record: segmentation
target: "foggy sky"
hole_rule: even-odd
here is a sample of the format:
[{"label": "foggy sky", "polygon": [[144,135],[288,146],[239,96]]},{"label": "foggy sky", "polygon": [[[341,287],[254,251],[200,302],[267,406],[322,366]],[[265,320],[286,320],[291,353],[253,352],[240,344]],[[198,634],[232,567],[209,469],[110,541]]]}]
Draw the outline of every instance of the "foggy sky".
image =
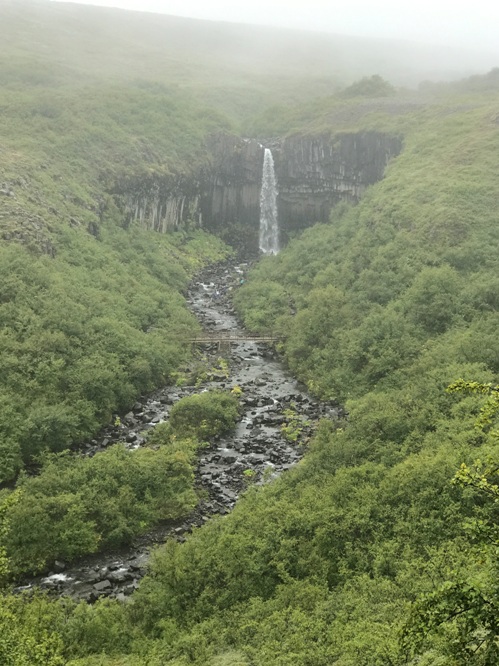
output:
[{"label": "foggy sky", "polygon": [[410,0],[65,0],[72,2],[147,11],[206,19],[250,23],[326,31],[341,34],[401,39],[437,44],[459,46],[486,51],[499,52],[499,2],[494,0]]}]

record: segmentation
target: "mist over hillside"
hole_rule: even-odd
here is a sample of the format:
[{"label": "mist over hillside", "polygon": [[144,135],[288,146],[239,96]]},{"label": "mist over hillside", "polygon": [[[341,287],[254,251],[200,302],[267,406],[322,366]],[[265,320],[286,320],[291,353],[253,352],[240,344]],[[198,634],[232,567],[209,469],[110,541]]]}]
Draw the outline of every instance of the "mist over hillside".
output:
[{"label": "mist over hillside", "polygon": [[23,0],[19,2],[4,0],[0,8],[0,54],[5,58],[35,58],[39,65],[59,67],[59,80],[68,74],[80,81],[93,77],[144,78],[190,85],[197,83],[217,85],[231,75],[265,78],[277,76],[307,77],[319,84],[321,79],[327,79],[329,85],[346,84],[363,75],[380,74],[397,85],[414,86],[423,80],[453,79],[490,69],[498,61],[492,54],[472,52],[453,48],[405,42],[191,19],[74,4],[54,3],[47,0]]}]

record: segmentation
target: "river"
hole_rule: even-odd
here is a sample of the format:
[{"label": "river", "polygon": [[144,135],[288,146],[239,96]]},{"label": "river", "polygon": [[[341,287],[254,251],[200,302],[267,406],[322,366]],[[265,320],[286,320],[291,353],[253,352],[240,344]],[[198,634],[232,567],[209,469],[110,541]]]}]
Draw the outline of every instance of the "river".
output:
[{"label": "river", "polygon": [[[98,437],[83,446],[86,455],[93,455],[112,443],[124,441],[129,448],[136,448],[144,443],[146,431],[167,419],[171,406],[183,397],[213,388],[229,390],[237,386],[241,388],[242,417],[233,433],[214,442],[200,453],[195,473],[196,484],[203,498],[196,509],[183,520],[162,524],[136,540],[130,547],[117,553],[101,553],[68,565],[58,561],[52,572],[22,583],[17,590],[37,587],[91,601],[101,596],[116,597],[123,600],[135,590],[146,571],[150,550],[167,539],[185,540],[193,527],[199,527],[213,516],[228,513],[248,483],[266,483],[296,464],[303,455],[305,442],[312,433],[314,425],[320,418],[337,418],[342,415],[341,407],[317,402],[285,370],[274,351],[269,345],[243,340],[219,350],[216,344],[206,344],[202,350],[210,365],[216,365],[220,356],[226,360],[221,369],[213,371],[200,386],[164,387],[137,402],[129,413],[122,416],[119,423],[102,430]],[[231,295],[248,269],[248,264],[225,263],[206,268],[191,285],[187,299],[190,308],[206,331],[244,335],[231,304]],[[288,409],[294,412],[293,418],[302,430],[297,442],[291,442],[283,435],[282,426],[289,421]]]}]

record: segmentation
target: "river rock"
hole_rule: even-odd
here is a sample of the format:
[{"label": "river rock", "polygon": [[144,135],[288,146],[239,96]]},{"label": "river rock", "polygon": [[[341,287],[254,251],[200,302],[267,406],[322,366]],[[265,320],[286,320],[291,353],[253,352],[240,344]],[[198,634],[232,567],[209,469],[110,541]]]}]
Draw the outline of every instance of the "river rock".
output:
[{"label": "river rock", "polygon": [[227,464],[229,464],[233,463],[237,461],[237,453],[234,451],[225,451],[227,452],[222,452],[220,458],[220,462]]}]

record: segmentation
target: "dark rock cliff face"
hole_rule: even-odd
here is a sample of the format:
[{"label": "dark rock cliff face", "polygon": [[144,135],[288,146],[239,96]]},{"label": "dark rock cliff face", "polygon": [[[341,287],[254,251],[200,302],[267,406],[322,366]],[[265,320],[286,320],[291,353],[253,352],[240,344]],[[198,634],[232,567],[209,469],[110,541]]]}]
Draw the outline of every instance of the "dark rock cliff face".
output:
[{"label": "dark rock cliff face", "polygon": [[148,175],[131,178],[116,183],[112,192],[118,205],[124,214],[125,223],[138,222],[145,228],[164,233],[171,230],[185,227],[191,223],[201,224],[200,201],[200,183],[197,175],[152,175]]},{"label": "dark rock cliff face", "polygon": [[214,230],[236,223],[258,228],[259,222],[259,203],[264,149],[257,140],[244,140],[234,136],[220,134],[210,138],[208,146],[211,157],[210,164],[204,173],[200,203],[203,225],[208,228]]},{"label": "dark rock cliff face", "polygon": [[401,139],[378,132],[370,131],[355,133],[343,133],[332,136],[327,135],[315,136],[294,136],[287,138],[275,152],[274,156],[279,187],[278,210],[283,234],[307,227],[316,222],[324,222],[328,220],[332,208],[340,201],[358,202],[367,187],[382,179],[387,164],[391,157],[398,155],[402,148]]},{"label": "dark rock cliff face", "polygon": [[[163,232],[193,224],[198,224],[219,234],[232,227],[242,230],[255,248],[258,244],[259,205],[264,149],[258,141],[218,133],[209,139],[206,146],[208,157],[205,164],[189,175],[148,176],[119,184],[113,192],[128,221],[138,221],[147,228]],[[331,209],[340,201],[358,201],[367,187],[382,179],[388,160],[400,153],[403,144],[400,138],[377,132],[369,131],[334,135],[294,136],[272,143],[279,192],[278,199],[279,224],[284,241],[294,231],[328,219]]]},{"label": "dark rock cliff face", "polygon": [[259,196],[263,158],[263,148],[256,140],[246,140],[227,134],[218,134],[209,138],[206,145],[207,158],[204,164],[192,170],[191,174],[147,174],[121,180],[114,185],[112,193],[125,218],[125,223],[137,222],[146,228],[160,232],[186,227],[190,225],[201,226],[214,231],[219,231],[231,224],[241,224],[257,230],[259,222]]}]

